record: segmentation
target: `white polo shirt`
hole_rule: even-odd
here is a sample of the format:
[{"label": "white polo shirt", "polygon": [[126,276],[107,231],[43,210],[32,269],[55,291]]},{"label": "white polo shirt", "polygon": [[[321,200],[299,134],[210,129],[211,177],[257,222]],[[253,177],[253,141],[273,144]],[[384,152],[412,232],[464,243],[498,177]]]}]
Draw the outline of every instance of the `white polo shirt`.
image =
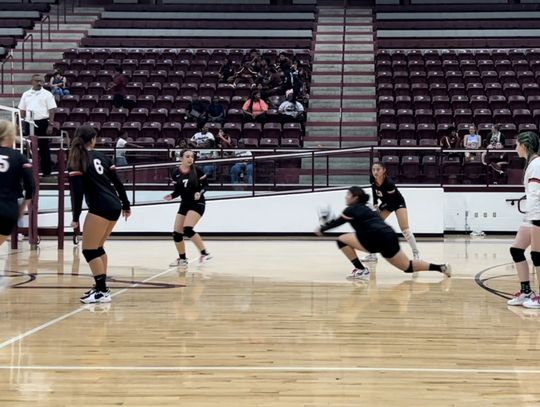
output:
[{"label": "white polo shirt", "polygon": [[49,110],[57,107],[54,97],[51,92],[43,88],[38,91],[31,89],[23,93],[23,94],[19,103],[18,108],[27,112],[27,118],[28,116],[28,112],[32,111],[34,120],[49,119]]}]

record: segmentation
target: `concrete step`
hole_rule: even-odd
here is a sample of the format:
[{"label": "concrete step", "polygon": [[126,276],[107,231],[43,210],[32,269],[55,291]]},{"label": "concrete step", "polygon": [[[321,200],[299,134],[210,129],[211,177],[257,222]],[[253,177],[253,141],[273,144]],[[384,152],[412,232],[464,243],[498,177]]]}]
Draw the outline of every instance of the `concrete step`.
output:
[{"label": "concrete step", "polygon": [[[343,99],[341,102],[341,107],[344,109],[376,109],[376,100],[356,99]],[[310,108],[312,105],[313,101],[310,101]]]},{"label": "concrete step", "polygon": [[335,72],[341,72],[343,67],[342,63],[328,64],[315,63],[312,67],[312,72],[314,73]]},{"label": "concrete step", "polygon": [[[343,44],[330,44],[316,43],[315,46],[314,61],[343,61],[343,56],[341,53],[343,50]],[[330,51],[333,53],[323,54],[317,54],[318,51]]]},{"label": "concrete step", "polygon": [[304,143],[304,148],[318,148],[333,149],[340,148],[338,140],[334,141],[313,141],[305,140]]},{"label": "concrete step", "polygon": [[319,23],[341,24],[344,24],[344,17],[336,16],[319,16],[318,20],[316,21]]},{"label": "concrete step", "polygon": [[310,122],[331,122],[331,123],[340,121],[340,113],[338,112],[310,112],[308,109],[307,117],[307,121]]},{"label": "concrete step", "polygon": [[311,96],[324,95],[333,95],[340,96],[342,91],[340,86],[312,86],[311,89]]},{"label": "concrete step", "polygon": [[[86,22],[91,23],[97,20],[100,17],[97,15],[92,15],[94,14],[90,15],[67,15],[66,18],[65,22],[62,14],[60,17],[60,23],[68,23],[72,22],[81,23]],[[57,16],[55,12],[54,14],[51,14],[51,24],[56,24],[57,20]]]},{"label": "concrete step", "polygon": [[323,34],[319,33],[317,34],[316,34],[315,38],[317,42],[343,42],[343,38],[344,39],[342,34]]},{"label": "concrete step", "polygon": [[374,50],[374,46],[373,42],[369,42],[371,43],[362,43],[358,44],[352,43],[345,43],[345,52],[350,51],[369,51],[373,52]]},{"label": "concrete step", "polygon": [[375,84],[375,75],[360,75],[350,74],[348,75],[344,75],[343,78],[343,83],[346,84],[354,84],[358,83],[371,84]]},{"label": "concrete step", "polygon": [[339,137],[339,124],[334,125],[320,126],[319,125],[315,126],[309,126],[311,125],[306,126],[306,135],[309,139],[309,137],[318,137],[331,138],[335,137],[337,140]]},{"label": "concrete step", "polygon": [[[51,31],[51,35],[50,37],[52,41],[63,40],[69,41],[73,41],[74,39],[78,40],[86,35],[86,30],[71,30],[68,32],[57,32]],[[34,32],[34,39],[40,41],[41,37],[39,31]],[[43,42],[49,42],[48,36],[46,32],[44,32]]]},{"label": "concrete step", "polygon": [[332,32],[330,33],[344,32],[344,28],[343,25],[318,25],[316,30],[318,34],[319,33]]},{"label": "concrete step", "polygon": [[324,108],[340,108],[341,106],[342,101],[338,98],[336,99],[322,99],[310,100],[309,108],[311,109]]},{"label": "concrete step", "polygon": [[347,63],[343,65],[343,69],[345,73],[352,72],[374,72],[375,70],[375,65],[371,63],[363,64],[353,64]]},{"label": "concrete step", "polygon": [[336,75],[316,74],[314,73],[312,76],[312,84],[324,83],[327,84],[341,84],[342,82],[342,76],[340,75]]},{"label": "concrete step", "polygon": [[[42,49],[40,42],[34,39],[34,58],[47,58],[50,52],[58,52],[62,53],[66,49],[73,48],[77,48],[79,45],[79,40],[73,39],[66,41],[62,41],[50,42],[44,41]],[[14,49],[14,58],[19,58],[22,56],[16,55],[22,51],[22,43],[19,42],[16,49]],[[25,44],[25,51],[28,53],[30,50],[30,43]],[[48,50],[47,52],[43,52],[42,50]]]},{"label": "concrete step", "polygon": [[343,95],[347,96],[354,95],[373,95],[374,99],[375,98],[376,92],[376,88],[373,86],[351,86],[349,87],[344,87],[343,90]]},{"label": "concrete step", "polygon": [[374,126],[363,126],[359,127],[349,126],[341,126],[341,132],[342,138],[345,139],[348,137],[356,137],[360,135],[368,139],[373,139],[376,144],[377,138],[378,133],[377,126],[373,125]]}]

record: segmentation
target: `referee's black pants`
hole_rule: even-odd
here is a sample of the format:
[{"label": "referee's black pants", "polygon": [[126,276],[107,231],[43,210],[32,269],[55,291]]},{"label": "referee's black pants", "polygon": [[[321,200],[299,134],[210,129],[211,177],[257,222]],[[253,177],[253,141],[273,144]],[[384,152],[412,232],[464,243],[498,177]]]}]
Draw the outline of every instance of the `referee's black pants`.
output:
[{"label": "referee's black pants", "polygon": [[49,137],[47,131],[49,123],[48,119],[34,120],[35,125],[36,123],[35,134],[38,139],[38,144],[40,159],[41,170],[44,176],[49,176],[52,170],[51,159],[51,155],[49,145]]}]

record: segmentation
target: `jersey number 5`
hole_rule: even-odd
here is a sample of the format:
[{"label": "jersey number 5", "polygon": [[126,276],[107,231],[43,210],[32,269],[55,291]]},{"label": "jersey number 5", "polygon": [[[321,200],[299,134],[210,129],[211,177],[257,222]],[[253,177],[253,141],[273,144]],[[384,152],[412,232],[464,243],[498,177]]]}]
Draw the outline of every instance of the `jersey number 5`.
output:
[{"label": "jersey number 5", "polygon": [[2,172],[3,173],[8,171],[9,169],[9,160],[8,162],[9,156],[4,155],[0,155],[0,172]]},{"label": "jersey number 5", "polygon": [[104,173],[104,169],[100,159],[94,159],[93,161],[96,172],[100,175],[101,175]]}]

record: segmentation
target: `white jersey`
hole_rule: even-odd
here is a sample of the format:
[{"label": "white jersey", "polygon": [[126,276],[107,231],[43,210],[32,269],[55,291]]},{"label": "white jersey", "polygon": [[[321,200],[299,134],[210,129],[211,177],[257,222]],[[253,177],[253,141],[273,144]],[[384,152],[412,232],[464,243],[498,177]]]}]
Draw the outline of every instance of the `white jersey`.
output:
[{"label": "white jersey", "polygon": [[524,184],[526,196],[526,217],[528,221],[536,220],[540,220],[540,158],[538,157],[530,162],[525,172],[524,180]]}]

